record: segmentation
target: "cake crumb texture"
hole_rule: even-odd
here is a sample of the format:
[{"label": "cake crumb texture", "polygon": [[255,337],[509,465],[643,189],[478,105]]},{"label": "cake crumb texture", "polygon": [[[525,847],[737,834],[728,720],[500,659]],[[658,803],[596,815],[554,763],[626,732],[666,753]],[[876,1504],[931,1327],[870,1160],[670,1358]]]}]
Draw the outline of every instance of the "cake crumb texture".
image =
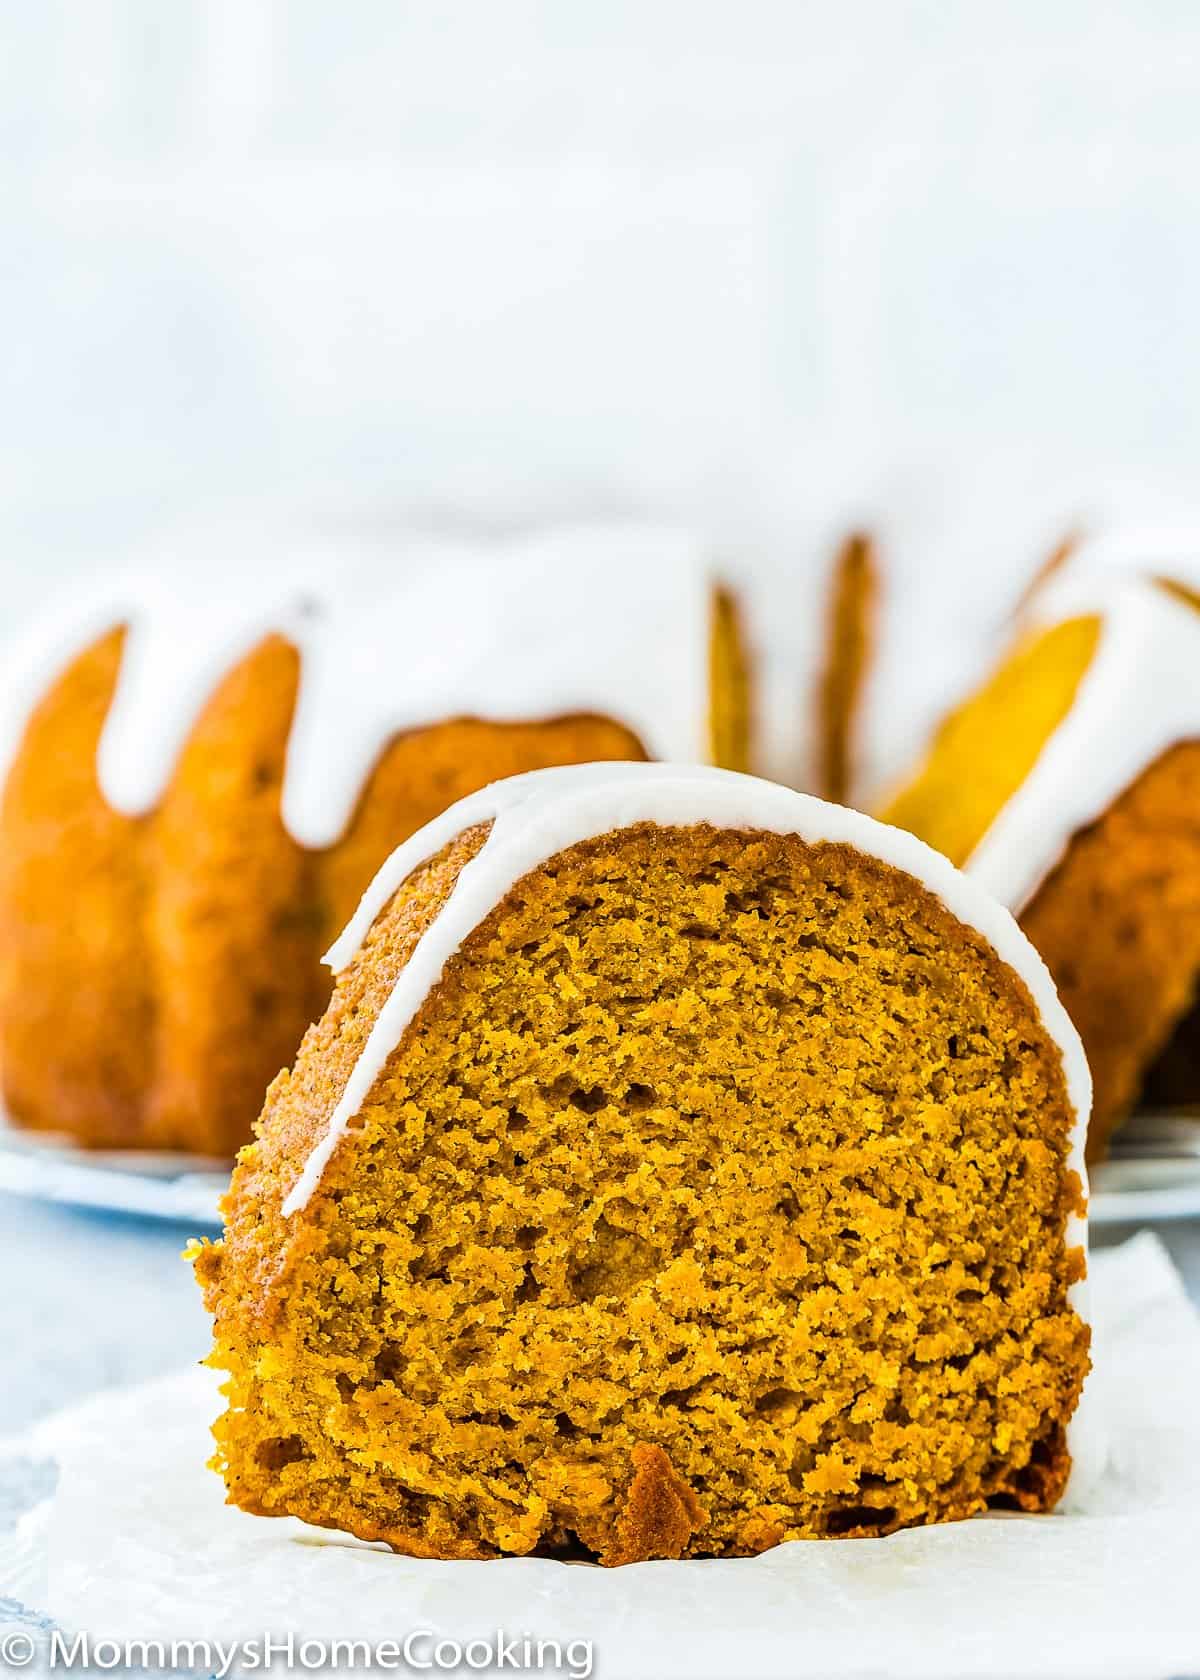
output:
[{"label": "cake crumb texture", "polygon": [[652,1557],[753,1554],[787,1539],[874,1535],[996,1507],[1048,1510],[1070,1470],[1065,1431],[1088,1365],[1088,1333],[1068,1295],[1085,1262],[1066,1234],[1082,1190],[1066,1165],[1073,1119],[1058,1053],[1019,978],[915,880],[846,846],[767,834],[641,825],[575,845],[518,882],[451,960],[395,1049],[305,1207],[287,1220],[280,1213],[404,964],[489,831],[470,829],[407,879],[378,918],[291,1069],[276,1080],[227,1198],[227,1236],[194,1259],[216,1327],[211,1363],[228,1375],[215,1461],[233,1503],[263,1515],[292,1514],[426,1557],[583,1553],[611,1565]]}]

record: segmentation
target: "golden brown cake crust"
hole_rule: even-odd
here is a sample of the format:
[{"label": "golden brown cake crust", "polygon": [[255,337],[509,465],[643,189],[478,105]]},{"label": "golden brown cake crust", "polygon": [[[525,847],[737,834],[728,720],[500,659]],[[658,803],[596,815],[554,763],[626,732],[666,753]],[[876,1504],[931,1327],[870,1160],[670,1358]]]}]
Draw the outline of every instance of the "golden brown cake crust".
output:
[{"label": "golden brown cake crust", "polygon": [[712,764],[741,772],[752,769],[756,728],[755,688],[751,661],[737,596],[728,588],[718,588],[713,593],[709,646],[709,759]]},{"label": "golden brown cake crust", "polygon": [[853,760],[864,688],[870,672],[880,589],[878,564],[872,539],[861,533],[854,533],[843,544],[835,564],[828,616],[826,657],[818,689],[817,710],[818,746],[818,789],[823,797],[844,805],[851,799],[854,766]]},{"label": "golden brown cake crust", "polygon": [[68,1134],[83,1144],[124,1146],[140,1142],[148,1072],[145,1047],[153,1024],[153,1002],[140,934],[146,899],[141,827],[109,809],[96,780],[96,751],[119,671],[124,635],[117,630],[79,657],[35,709],[4,791],[0,828],[0,1049],[6,1105],[25,1126]]},{"label": "golden brown cake crust", "polygon": [[675,1471],[667,1453],[659,1446],[643,1444],[632,1447],[630,1455],[633,1473],[622,1510],[616,1519],[613,1539],[599,1555],[599,1561],[608,1568],[655,1558],[678,1558],[686,1552],[693,1535],[705,1526],[704,1506],[687,1483]]},{"label": "golden brown cake crust", "polygon": [[379,865],[399,842],[460,797],[504,775],[561,764],[646,757],[640,741],[619,722],[583,714],[524,724],[455,718],[395,737],[374,768],[345,837],[323,853],[306,852],[286,832],[281,815],[283,775],[299,675],[299,655],[281,636],[269,636],[220,680],[191,730],[162,801],[149,816],[135,820],[113,812],[102,795],[94,766],[120,665],[124,632],[115,631],[76,659],[34,710],[5,790],[0,825],[0,1043],[6,1108],[19,1125],[58,1132],[94,1148],[166,1148],[229,1157],[246,1141],[270,1079],[292,1058],[305,1028],[326,1006],[331,988],[320,960]]},{"label": "golden brown cake crust", "polygon": [[322,932],[317,911],[317,859],[296,846],[283,827],[280,806],[287,747],[299,676],[299,657],[289,643],[273,635],[238,664],[218,685],[196,720],[159,808],[141,824],[145,873],[144,955],[154,1000],[154,1028],[144,1047],[150,1078],[142,1121],[142,1140],[147,1146],[231,1156],[245,1139],[247,1108],[291,1055],[305,1027],[328,998],[328,983],[319,961]]},{"label": "golden brown cake crust", "polygon": [[[16,1124],[62,1132],[86,1146],[170,1148],[226,1157],[247,1140],[266,1087],[330,997],[320,955],[344,924],[379,866],[400,842],[459,799],[496,779],[552,766],[646,758],[645,744],[623,718],[582,713],[503,723],[469,715],[435,720],[393,736],[371,769],[345,834],[325,851],[307,852],[289,834],[280,814],[290,732],[302,672],[298,651],[280,635],[268,636],[218,681],[188,733],[159,806],[140,820],[118,815],[105,802],[96,772],[97,752],[119,673],[126,633],[118,628],[80,655],[48,688],[28,724],[5,791],[0,829],[0,1027],[5,1103]],[[715,762],[740,769],[753,750],[753,674],[733,593],[712,590],[708,650],[709,693],[707,737]]]},{"label": "golden brown cake crust", "polygon": [[1112,1132],[1133,1107],[1148,1069],[1194,1001],[1200,972],[1200,743],[1189,742],[1166,751],[1094,824],[1074,837],[1065,856],[1021,916],[1022,927],[1043,956],[1085,1045],[1094,1078],[1095,1099],[1088,1141],[1088,1160],[1102,1159]]},{"label": "golden brown cake crust", "polygon": [[229,1193],[225,1242],[200,1248],[195,1265],[217,1325],[212,1363],[229,1373],[229,1408],[215,1430],[230,1500],[260,1514],[294,1514],[430,1556],[473,1557],[580,1546],[610,1564],[648,1556],[745,1555],[790,1538],[882,1533],[1003,1504],[1049,1509],[1069,1473],[1064,1431],[1087,1367],[1087,1334],[1067,1296],[1084,1263],[1064,1235],[1080,1186],[1063,1168],[1072,1121],[1059,1059],[1020,980],[916,882],[847,848],[770,835],[642,826],[574,846],[517,884],[451,961],[389,1060],[305,1208],[286,1220],[280,1208],[326,1124],[396,976],[487,831],[470,830],[408,879],[379,918],[288,1073],[278,1079]]}]

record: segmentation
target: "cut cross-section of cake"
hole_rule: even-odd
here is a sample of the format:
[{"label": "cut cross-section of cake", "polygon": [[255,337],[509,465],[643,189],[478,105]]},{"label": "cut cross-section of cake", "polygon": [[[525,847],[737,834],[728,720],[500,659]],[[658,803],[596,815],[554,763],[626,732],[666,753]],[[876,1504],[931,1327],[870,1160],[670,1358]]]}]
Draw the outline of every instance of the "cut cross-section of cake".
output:
[{"label": "cut cross-section of cake", "polygon": [[861,815],[746,776],[700,768],[631,764],[544,771],[496,785],[456,806],[390,857],[328,960],[338,973],[332,1004],[269,1093],[256,1138],[235,1169],[224,1240],[194,1254],[217,1337],[211,1363],[229,1374],[216,1458],[232,1501],[253,1513],[294,1515],[422,1555],[465,1558],[581,1548],[608,1564],[659,1556],[751,1554],[792,1538],[879,1534],[1001,1506],[1048,1510],[1063,1491],[1071,1463],[1067,1431],[1089,1361],[1078,1287],[1085,1269],[1083,1135],[1091,1092],[1084,1054],[1041,961],[1006,911],[922,842]]}]

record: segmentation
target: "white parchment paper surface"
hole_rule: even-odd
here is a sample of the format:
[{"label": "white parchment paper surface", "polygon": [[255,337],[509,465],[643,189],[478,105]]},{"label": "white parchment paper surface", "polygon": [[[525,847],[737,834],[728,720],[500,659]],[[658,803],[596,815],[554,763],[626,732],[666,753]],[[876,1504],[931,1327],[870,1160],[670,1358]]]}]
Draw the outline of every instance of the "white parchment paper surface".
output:
[{"label": "white parchment paper surface", "polygon": [[44,1584],[44,1609],[59,1627],[117,1639],[248,1639],[291,1632],[313,1639],[399,1640],[418,1628],[462,1642],[505,1635],[590,1643],[599,1680],[753,1680],[883,1676],[929,1680],[1039,1676],[1098,1680],[1200,1675],[1200,1321],[1156,1238],[1147,1234],[1091,1259],[1095,1370],[1089,1384],[1089,1462],[1061,1511],[1047,1518],[998,1515],[871,1540],[791,1544],[748,1560],[646,1563],[613,1571],[536,1559],[456,1564],[412,1560],[289,1520],[257,1519],[224,1505],[220,1480],[206,1469],[209,1423],[219,1407],[214,1374],[196,1368],[132,1390],[105,1394],[40,1426],[24,1447],[59,1464],[57,1492],[0,1553],[2,1570],[31,1592]]}]

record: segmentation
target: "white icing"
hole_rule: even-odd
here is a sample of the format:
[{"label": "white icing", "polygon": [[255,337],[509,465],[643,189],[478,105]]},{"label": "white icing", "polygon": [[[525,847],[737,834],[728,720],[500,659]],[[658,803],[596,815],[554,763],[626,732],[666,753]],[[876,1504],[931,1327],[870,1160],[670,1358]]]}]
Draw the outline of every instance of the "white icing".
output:
[{"label": "white icing", "polygon": [[[1091,535],[1072,550],[1043,586],[1043,592],[1066,577],[1100,579],[1106,578],[1145,579],[1163,578],[1200,588],[1200,532],[1195,525],[1118,524]],[[1032,599],[1034,610],[1038,608],[1040,591]]]},{"label": "white icing", "polygon": [[[320,1141],[312,1150],[282,1207],[287,1216],[306,1206],[326,1166],[394,1050],[455,952],[523,876],[579,841],[642,822],[678,826],[707,823],[719,828],[793,834],[808,842],[843,842],[919,880],[958,920],[974,928],[1026,985],[1043,1025],[1060,1049],[1068,1094],[1075,1113],[1068,1163],[1087,1190],[1084,1144],[1091,1103],[1091,1079],[1081,1043],[1043,963],[1010,914],[942,856],[911,835],[858,813],[756,778],[704,767],[652,764],[606,764],[536,772],[495,784],[458,803],[399,847],[381,868],[344,932],[325,957],[330,967],[339,972],[354,958],[380,911],[411,872],[465,830],[488,821],[493,825],[482,849],[461,871],[449,899],[416,946],[377,1017]],[[1086,1248],[1086,1221],[1072,1215],[1067,1241]],[[1082,1315],[1082,1288],[1072,1298]]]},{"label": "white icing", "polygon": [[1068,713],[1046,741],[1031,772],[998,814],[966,863],[965,871],[1018,915],[1063,856],[1074,834],[1095,820],[1169,747],[1200,735],[1200,613],[1136,571],[1105,559],[1121,550],[1089,545],[1036,593],[1028,620],[1045,628],[1074,617],[1097,616],[1101,622],[1099,641]]},{"label": "white icing", "polygon": [[459,715],[515,722],[591,711],[625,723],[653,756],[698,760],[707,754],[709,575],[700,546],[679,533],[648,527],[596,527],[552,531],[527,539],[487,543],[412,538],[340,577],[336,554],[288,551],[284,566],[261,573],[227,555],[193,566],[182,576],[127,579],[78,600],[6,662],[0,730],[0,774],[7,774],[32,709],[69,662],[109,628],[128,626],[121,671],[97,755],[100,787],[116,811],[139,817],[157,806],[199,712],[223,675],[272,631],[287,637],[302,656],[299,693],[288,746],[283,798],[283,821],[298,843],[318,850],[344,834],[371,768],[395,733]]}]

